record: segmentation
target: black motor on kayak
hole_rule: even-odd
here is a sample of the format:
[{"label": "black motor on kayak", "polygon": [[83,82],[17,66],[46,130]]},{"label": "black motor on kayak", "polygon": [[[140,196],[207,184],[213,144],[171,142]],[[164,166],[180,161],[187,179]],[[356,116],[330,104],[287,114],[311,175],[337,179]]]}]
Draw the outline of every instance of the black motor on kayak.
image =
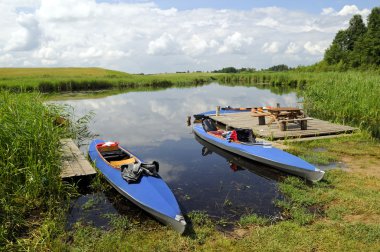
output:
[{"label": "black motor on kayak", "polygon": [[217,131],[217,128],[215,123],[212,119],[208,118],[204,119],[203,118],[202,123],[203,128],[206,132],[213,131]]},{"label": "black motor on kayak", "polygon": [[256,141],[256,137],[251,129],[249,129],[235,128],[235,132],[236,130],[238,140],[242,142],[255,143]]}]

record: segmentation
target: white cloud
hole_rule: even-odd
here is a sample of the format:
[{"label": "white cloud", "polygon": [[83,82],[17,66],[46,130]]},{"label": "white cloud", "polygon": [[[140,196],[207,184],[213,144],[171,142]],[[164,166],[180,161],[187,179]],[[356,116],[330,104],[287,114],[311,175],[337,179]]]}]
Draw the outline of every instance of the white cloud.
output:
[{"label": "white cloud", "polygon": [[266,17],[268,18],[265,18],[261,21],[258,22],[257,25],[262,26],[268,27],[270,28],[274,28],[278,26],[279,25],[278,21],[270,17]]},{"label": "white cloud", "polygon": [[298,45],[294,42],[290,42],[287,47],[286,51],[284,52],[287,54],[294,54],[298,53],[300,49],[299,45]]},{"label": "white cloud", "polygon": [[312,14],[275,7],[240,10],[195,9],[191,10],[161,9],[153,3],[149,2],[131,4],[121,1],[99,3],[94,0],[27,0],[15,1],[5,0],[0,2],[0,26],[3,30],[0,34],[0,62],[2,66],[93,66],[106,67],[133,73],[170,72],[191,70],[212,70],[227,66],[265,68],[275,64],[286,64],[291,66],[312,64],[319,60],[339,29],[346,28],[352,14],[368,15],[369,11],[352,5],[345,6],[339,11],[329,8],[324,8],[321,14]]},{"label": "white cloud", "polygon": [[340,11],[336,11],[332,8],[331,7],[323,9],[321,15],[325,15],[342,16],[350,16],[350,17],[357,14],[361,15],[366,16],[370,13],[370,10],[365,8],[361,10],[355,5],[344,5]]},{"label": "white cloud", "polygon": [[319,42],[321,43],[313,43],[310,41],[309,41],[304,44],[304,48],[309,54],[314,55],[322,55],[326,49],[327,47],[327,43]]},{"label": "white cloud", "polygon": [[324,15],[328,15],[334,13],[335,10],[333,8],[329,7],[330,8],[326,8],[322,9],[322,13],[320,14]]},{"label": "white cloud", "polygon": [[242,51],[243,51],[244,47],[248,46],[252,44],[253,38],[251,37],[247,37],[243,36],[240,32],[235,32],[235,33],[231,35],[224,39],[223,44],[218,50],[219,53],[238,53]]},{"label": "white cloud", "polygon": [[263,46],[262,48],[264,52],[273,54],[278,52],[279,50],[279,44],[278,42],[274,42],[268,43],[270,42],[266,42]]},{"label": "white cloud", "polygon": [[336,14],[340,16],[345,16],[349,15],[351,16],[357,14],[364,14],[364,15],[368,14],[367,9],[365,9],[362,11],[359,10],[357,6],[353,5],[346,5]]},{"label": "white cloud", "polygon": [[17,51],[30,50],[38,47],[40,39],[40,31],[38,26],[38,22],[35,18],[34,15],[30,14],[21,13],[17,18],[17,22],[19,26],[16,29],[11,35],[4,49],[6,51]]},{"label": "white cloud", "polygon": [[214,40],[208,41],[195,34],[187,41],[184,41],[184,45],[183,45],[182,49],[187,55],[196,56],[200,55],[206,51],[208,49],[217,47],[219,44],[218,42]]},{"label": "white cloud", "polygon": [[151,41],[148,46],[147,53],[153,55],[170,55],[177,54],[179,49],[179,46],[177,42],[174,37],[171,34],[165,33],[155,40]]}]

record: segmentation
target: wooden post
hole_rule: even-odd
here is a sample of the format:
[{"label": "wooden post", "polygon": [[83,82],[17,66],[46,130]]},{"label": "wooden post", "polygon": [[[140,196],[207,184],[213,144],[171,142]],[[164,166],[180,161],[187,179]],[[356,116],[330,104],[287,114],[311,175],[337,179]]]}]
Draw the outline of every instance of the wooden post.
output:
[{"label": "wooden post", "polygon": [[191,116],[187,116],[187,126],[191,126]]},{"label": "wooden post", "polygon": [[260,116],[258,117],[259,125],[265,125],[266,124],[265,121],[265,116]]},{"label": "wooden post", "polygon": [[220,106],[216,106],[216,116],[219,116],[220,114]]},{"label": "wooden post", "polygon": [[301,120],[300,122],[301,130],[307,130],[307,120]]},{"label": "wooden post", "polygon": [[280,124],[280,130],[282,131],[286,131],[287,127],[287,122],[285,121],[281,121]]}]

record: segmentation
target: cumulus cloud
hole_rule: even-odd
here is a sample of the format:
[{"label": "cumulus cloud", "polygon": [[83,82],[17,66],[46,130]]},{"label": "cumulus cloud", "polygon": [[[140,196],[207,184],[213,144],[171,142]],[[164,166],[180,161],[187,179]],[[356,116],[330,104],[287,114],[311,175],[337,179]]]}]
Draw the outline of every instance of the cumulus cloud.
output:
[{"label": "cumulus cloud", "polygon": [[298,53],[300,49],[299,45],[294,42],[290,42],[287,47],[287,48],[285,52],[287,54],[294,54]]},{"label": "cumulus cloud", "polygon": [[231,35],[226,37],[223,42],[223,44],[218,50],[219,53],[237,53],[242,52],[245,46],[248,46],[252,44],[253,38],[251,37],[247,37],[243,36],[240,32],[235,32],[235,33]]},{"label": "cumulus cloud", "polygon": [[266,42],[263,46],[262,48],[264,52],[268,53],[272,53],[273,54],[278,52],[279,50],[279,43],[277,42],[270,42],[272,43]]},{"label": "cumulus cloud", "polygon": [[354,5],[348,5],[339,10],[326,7],[320,14],[313,14],[274,7],[239,10],[195,9],[191,10],[162,9],[152,2],[126,3],[122,1],[104,2],[100,3],[93,0],[25,0],[15,1],[5,0],[0,2],[0,25],[2,29],[0,36],[0,63],[4,66],[101,66],[134,73],[171,72],[187,70],[212,70],[227,66],[265,68],[275,64],[286,64],[291,66],[311,64],[319,60],[339,29],[347,28],[349,18],[354,14],[368,15],[369,9],[360,9]]},{"label": "cumulus cloud", "polygon": [[326,48],[327,43],[313,43],[310,41],[309,41],[304,44],[304,49],[309,53],[312,55],[319,55],[323,54]]},{"label": "cumulus cloud", "polygon": [[337,11],[330,7],[329,8],[325,8],[323,9],[321,14],[324,15],[345,16],[352,16],[357,14],[361,15],[366,16],[370,13],[370,10],[365,8],[361,10],[355,5],[346,5],[339,11]]},{"label": "cumulus cloud", "polygon": [[268,18],[265,18],[261,21],[258,22],[257,25],[262,26],[268,27],[271,28],[275,28],[279,25],[278,21],[270,17],[266,17]]},{"label": "cumulus cloud", "polygon": [[17,51],[30,50],[38,47],[40,39],[40,31],[38,26],[38,22],[33,14],[29,14],[21,13],[17,18],[18,27],[15,30],[10,36],[10,38],[7,43],[4,49],[6,51]]},{"label": "cumulus cloud", "polygon": [[147,53],[153,55],[170,55],[177,54],[179,50],[179,45],[173,35],[166,33],[165,33],[158,38],[150,42],[148,46]]}]

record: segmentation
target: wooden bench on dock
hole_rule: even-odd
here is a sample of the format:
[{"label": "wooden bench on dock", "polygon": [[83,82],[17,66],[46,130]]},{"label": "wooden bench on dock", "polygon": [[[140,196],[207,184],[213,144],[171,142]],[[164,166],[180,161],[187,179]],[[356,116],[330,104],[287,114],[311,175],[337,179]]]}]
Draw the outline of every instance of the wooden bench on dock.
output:
[{"label": "wooden bench on dock", "polygon": [[266,125],[265,117],[269,117],[270,119],[267,125],[269,125],[274,122],[278,124],[280,131],[287,131],[287,123],[299,123],[301,130],[307,130],[307,121],[313,118],[306,118],[300,108],[286,107],[283,108],[279,107],[277,108],[270,108],[266,109],[266,113],[263,109],[258,109],[252,110],[251,116],[258,117],[258,121],[259,125]]},{"label": "wooden bench on dock", "polygon": [[307,130],[307,122],[308,120],[312,120],[314,118],[298,118],[294,119],[288,119],[278,120],[278,122],[280,126],[280,130],[282,131],[286,131],[287,129],[287,124],[290,122],[295,123],[299,123],[300,125],[301,130]]},{"label": "wooden bench on dock", "polygon": [[253,117],[257,117],[258,119],[259,125],[265,125],[266,123],[265,118],[266,116],[270,116],[273,114],[266,112],[252,111],[252,115]]}]

